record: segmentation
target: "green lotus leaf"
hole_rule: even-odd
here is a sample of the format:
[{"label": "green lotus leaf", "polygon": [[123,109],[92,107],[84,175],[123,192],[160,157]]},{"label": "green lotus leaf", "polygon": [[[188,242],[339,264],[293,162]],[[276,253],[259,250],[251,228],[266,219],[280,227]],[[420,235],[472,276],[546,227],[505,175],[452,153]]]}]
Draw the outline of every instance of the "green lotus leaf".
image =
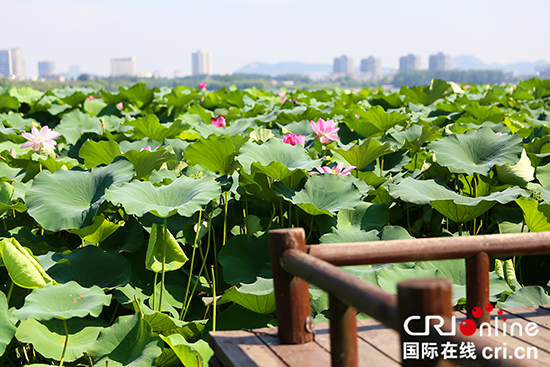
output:
[{"label": "green lotus leaf", "polygon": [[[447,83],[446,81],[434,78],[429,86],[410,86],[412,87],[403,86],[400,91],[400,94],[405,95],[405,102],[411,102],[428,106],[440,99],[450,94],[452,94],[456,87],[455,87],[454,83]],[[459,86],[457,90],[461,90]]]},{"label": "green lotus leaf", "polygon": [[83,103],[86,99],[87,95],[80,91],[71,91],[71,94],[65,95],[67,96],[62,96],[58,95],[59,98],[65,103],[71,106],[72,107],[78,107],[78,105]]},{"label": "green lotus leaf", "polygon": [[101,165],[107,165],[111,163],[114,159],[116,157],[122,154],[119,147],[118,143],[114,141],[101,141],[97,142],[90,140],[83,143],[78,153],[80,158],[84,159],[84,163],[87,168],[92,168]]},{"label": "green lotus leaf", "polygon": [[0,215],[12,208],[12,198],[14,194],[14,187],[8,183],[6,182],[0,182]]},{"label": "green lotus leaf", "polygon": [[205,139],[197,140],[189,145],[185,151],[185,158],[190,165],[195,165],[199,164],[203,167],[213,172],[218,172],[221,174],[230,174],[236,167],[235,158],[237,154],[237,150],[231,139],[221,136],[212,135]]},{"label": "green lotus leaf", "polygon": [[169,230],[167,228],[166,231],[167,237],[165,241],[165,229],[164,225],[160,225],[153,223],[148,244],[145,265],[146,269],[159,273],[163,271],[162,263],[163,261],[163,253],[165,256],[165,262],[164,271],[171,271],[179,269],[184,265],[188,258],[182,250],[179,244]]},{"label": "green lotus leaf", "polygon": [[20,108],[20,104],[17,98],[4,94],[0,96],[0,111],[4,111],[17,110]]},{"label": "green lotus leaf", "polygon": [[499,308],[524,307],[546,305],[550,303],[550,297],[546,294],[545,289],[540,286],[527,286],[518,290],[510,295],[508,297],[504,302],[498,302],[496,306]]},{"label": "green lotus leaf", "polygon": [[311,160],[307,153],[301,145],[292,146],[284,143],[278,139],[272,138],[263,144],[259,145],[255,143],[245,143],[241,149],[237,158],[246,173],[250,175],[252,171],[264,173],[273,178],[280,181],[292,174],[292,172],[299,169],[310,170],[321,163],[321,160]]},{"label": "green lotus leaf", "polygon": [[10,343],[14,336],[17,328],[12,324],[8,315],[8,305],[6,295],[2,292],[0,292],[0,357],[5,353],[6,348]]},{"label": "green lotus leaf", "polygon": [[30,215],[45,229],[53,231],[85,227],[91,225],[98,209],[105,199],[105,190],[110,187],[119,185],[124,182],[128,182],[133,176],[133,167],[131,163],[122,159],[105,167],[96,167],[88,171],[72,171],[59,170],[52,174],[48,172],[42,172],[35,177],[32,188],[26,191],[26,204]]},{"label": "green lotus leaf", "polygon": [[380,240],[378,236],[379,232],[377,230],[363,231],[349,231],[343,230],[333,229],[331,233],[327,233],[320,237],[320,244],[336,244],[340,243],[363,242],[376,241]]},{"label": "green lotus leaf", "polygon": [[21,320],[25,320],[31,318],[41,321],[51,320],[55,318],[65,320],[74,317],[83,317],[90,315],[94,317],[98,317],[104,306],[108,306],[111,301],[111,295],[105,295],[102,289],[96,286],[89,288],[83,288],[77,282],[71,281],[60,286],[48,285],[43,288],[35,289],[25,298],[25,302],[23,307],[13,312],[14,316]]},{"label": "green lotus leaf", "polygon": [[48,284],[54,283],[54,280],[46,273],[41,265],[33,255],[31,251],[20,245],[18,241],[14,238],[5,238],[0,243],[0,258],[7,269],[10,277],[14,283],[23,288],[31,289],[44,287]]},{"label": "green lotus leaf", "polygon": [[120,316],[113,325],[109,328],[102,330],[96,342],[88,348],[87,355],[92,358],[94,366],[102,367],[107,365],[111,367],[115,366],[150,367],[155,365],[154,361],[161,353],[163,349],[162,341],[157,334],[152,332],[148,323],[141,317],[139,311],[133,315],[127,316]]},{"label": "green lotus leaf", "polygon": [[29,87],[23,87],[21,88],[11,88],[9,91],[9,95],[16,98],[19,102],[23,103],[32,104],[40,99],[44,96],[44,92],[39,91]]},{"label": "green lotus leaf", "polygon": [[[66,337],[63,320],[55,319],[44,321],[38,321],[30,317],[29,319],[22,321],[17,329],[16,338],[23,343],[32,343],[37,352],[44,357],[56,360],[60,360],[62,355]],[[89,346],[95,342],[101,330],[107,325],[102,319],[86,319],[74,318],[65,321],[66,323],[69,336],[64,358],[66,362],[73,361],[83,356]]]},{"label": "green lotus leaf", "polygon": [[188,342],[181,334],[173,334],[166,336],[160,334],[160,337],[175,353],[184,366],[189,367],[200,367],[209,365],[208,362],[214,353],[207,342],[203,340],[199,340],[194,343]]},{"label": "green lotus leaf", "polygon": [[[359,108],[354,110],[355,113],[344,119],[344,121],[349,127],[353,131],[365,137],[373,137],[382,136],[387,130],[396,125],[410,119],[409,116],[395,112],[388,113],[380,106],[374,106],[365,110]],[[360,116],[359,118],[355,118],[355,114]]]},{"label": "green lotus leaf", "polygon": [[228,136],[239,135],[243,135],[249,128],[257,126],[253,121],[233,121],[225,127],[217,127],[209,122],[204,124],[199,123],[199,124],[193,127],[204,139],[211,135],[224,135]]},{"label": "green lotus leaf", "polygon": [[140,248],[144,241],[144,230],[140,223],[135,218],[131,217],[110,236],[98,245],[106,251],[115,252],[135,252]]},{"label": "green lotus leaf", "polygon": [[159,88],[148,89],[145,83],[138,83],[129,88],[119,87],[119,96],[124,99],[130,102],[139,109],[146,105],[152,102],[154,98],[155,92],[159,92]]},{"label": "green lotus leaf", "polygon": [[528,182],[532,181],[534,178],[535,169],[531,164],[531,162],[524,148],[523,149],[520,160],[514,165],[505,164],[496,166],[496,170],[499,181],[506,184],[517,185],[522,187],[526,186]]},{"label": "green lotus leaf", "polygon": [[101,215],[94,217],[92,225],[79,229],[74,229],[70,230],[70,232],[78,235],[82,239],[89,242],[96,243],[101,243],[117,230],[122,225],[113,223],[106,219]]},{"label": "green lotus leaf", "polygon": [[359,145],[354,145],[350,148],[346,150],[344,149],[332,149],[332,151],[343,157],[349,164],[354,166],[361,170],[378,158],[393,151],[389,143],[381,144],[375,140],[370,138],[365,140]]},{"label": "green lotus leaf", "polygon": [[421,205],[424,204],[429,204],[442,214],[448,217],[456,223],[464,223],[473,219],[481,215],[494,206],[497,202],[503,204],[513,201],[520,195],[526,195],[525,191],[518,187],[512,187],[500,192],[496,192],[489,195],[474,198],[459,195],[444,185],[440,184],[433,180],[416,180],[410,177],[397,184],[390,184],[389,189],[390,195],[395,198],[401,198],[403,201]]},{"label": "green lotus leaf", "polygon": [[134,181],[123,185],[119,187],[115,187],[106,191],[106,199],[115,204],[122,204],[127,212],[140,217],[149,212],[159,217],[166,218],[178,212],[180,215],[188,217],[193,215],[196,211],[200,210],[213,199],[218,197],[221,192],[221,188],[211,177],[207,177],[197,180],[184,176],[182,176],[167,186],[156,187],[149,182]]},{"label": "green lotus leaf", "polygon": [[59,262],[53,266],[48,270],[48,274],[59,283],[67,283],[70,281],[76,281],[80,286],[87,287],[98,286],[102,288],[110,288],[127,284],[130,278],[132,272],[131,267],[127,260],[121,255],[116,253],[106,252],[98,247],[91,245],[78,248],[71,253],[62,255],[64,259],[69,260],[64,262]]},{"label": "green lotus leaf", "polygon": [[228,240],[224,247],[219,251],[218,260],[223,267],[223,277],[226,282],[231,285],[236,285],[240,283],[250,284],[255,282],[257,277],[267,278],[271,278],[271,264],[268,239],[267,233],[258,233],[252,236],[242,235],[235,236]]},{"label": "green lotus leaf", "polygon": [[55,128],[56,132],[59,132],[68,144],[74,145],[84,133],[89,132],[100,134],[102,131],[101,122],[99,118],[91,116],[78,110],[75,110],[66,114],[62,117],[59,125]]},{"label": "green lotus leaf", "polygon": [[135,140],[139,140],[147,137],[148,138],[155,141],[160,142],[167,138],[173,138],[177,136],[182,132],[188,128],[181,120],[177,120],[170,124],[164,124],[160,122],[157,116],[150,114],[132,121],[128,121],[123,124],[123,126],[134,126],[132,138]]},{"label": "green lotus leaf", "polygon": [[369,231],[373,229],[381,230],[386,225],[389,223],[389,212],[385,204],[376,204],[360,202],[353,211],[345,209],[338,212],[337,217],[337,229],[353,232],[351,231],[358,230]]},{"label": "green lotus leaf", "polygon": [[516,165],[520,159],[523,149],[522,140],[518,134],[510,135],[497,135],[488,127],[482,127],[478,131],[470,130],[461,135],[453,134],[429,144],[429,149],[435,153],[437,161],[440,165],[447,167],[453,173],[464,173],[470,175],[477,173],[484,175],[488,175],[494,165],[503,165],[505,164]]},{"label": "green lotus leaf", "polygon": [[176,155],[161,147],[155,151],[149,151],[145,150],[141,151],[131,150],[123,154],[134,166],[136,173],[136,178],[145,178],[149,176],[152,171],[158,169],[167,162],[176,160]]},{"label": "green lotus leaf", "polygon": [[320,244],[361,242],[378,241],[380,240],[385,241],[401,239],[415,239],[403,227],[397,226],[385,225],[380,232],[374,229],[369,231],[359,230],[353,227],[349,226],[344,230],[333,228],[331,233],[324,234],[320,239]]},{"label": "green lotus leaf", "polygon": [[218,302],[218,304],[223,304],[229,302],[233,302],[246,308],[254,312],[262,314],[270,314],[275,312],[275,298],[273,284],[273,280],[271,279],[258,278],[255,283],[242,285],[239,287],[234,286],[228,289],[222,296]]},{"label": "green lotus leaf", "polygon": [[297,191],[287,187],[279,182],[275,183],[273,188],[277,195],[281,196],[286,200],[298,205],[301,209],[311,215],[318,215],[325,214],[332,216],[342,209],[354,209],[360,201],[361,195],[358,188],[351,182],[339,176],[330,174],[320,174],[309,177],[302,190]]},{"label": "green lotus leaf", "polygon": [[523,213],[523,217],[527,226],[531,232],[539,232],[550,231],[550,204],[546,203],[538,203],[535,199],[529,198],[521,197],[516,200],[516,202],[520,207]]}]

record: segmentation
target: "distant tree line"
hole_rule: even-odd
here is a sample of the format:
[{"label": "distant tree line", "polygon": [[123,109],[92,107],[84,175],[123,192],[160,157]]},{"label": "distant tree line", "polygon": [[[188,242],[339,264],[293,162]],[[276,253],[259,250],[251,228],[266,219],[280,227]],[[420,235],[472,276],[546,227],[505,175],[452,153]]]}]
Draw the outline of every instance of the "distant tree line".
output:
[{"label": "distant tree line", "polygon": [[[393,81],[390,77],[379,80],[358,80],[350,76],[343,76],[335,80],[327,81],[314,81],[309,76],[294,74],[274,76],[255,74],[208,75],[189,76],[171,79],[163,78],[113,77],[101,78],[83,74],[76,80],[62,82],[50,80],[24,81],[11,80],[6,78],[0,78],[0,87],[29,87],[43,91],[55,89],[62,89],[68,87],[102,89],[109,91],[117,91],[120,86],[127,88],[139,83],[145,83],[148,88],[163,87],[174,88],[180,86],[198,87],[200,82],[206,82],[208,90],[214,91],[232,86],[242,89],[256,87],[268,90],[277,90],[281,88],[294,89],[319,89],[342,88],[350,89],[357,88],[373,87],[391,84],[396,88],[406,85],[429,85],[432,79],[441,79],[459,83],[494,84],[518,82],[517,80],[507,77],[503,72],[490,70],[476,71],[462,71],[424,70],[418,71],[400,72],[394,75]],[[282,83],[286,81],[292,81],[291,84]]]},{"label": "distant tree line", "polygon": [[412,86],[415,85],[429,85],[432,79],[441,79],[447,81],[452,81],[458,83],[489,84],[499,84],[505,82],[513,82],[518,81],[508,77],[501,70],[482,70],[468,71],[446,70],[422,70],[420,71],[415,71],[399,72],[394,75],[394,78],[392,83],[394,87],[398,88],[404,85]]}]

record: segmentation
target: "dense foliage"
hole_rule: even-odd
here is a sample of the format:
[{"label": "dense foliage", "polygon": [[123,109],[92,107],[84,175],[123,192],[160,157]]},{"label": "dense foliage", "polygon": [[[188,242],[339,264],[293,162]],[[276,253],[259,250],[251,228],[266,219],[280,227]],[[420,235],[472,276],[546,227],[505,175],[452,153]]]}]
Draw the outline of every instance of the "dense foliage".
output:
[{"label": "dense foliage", "polygon": [[[531,79],[512,86],[474,85],[463,86],[434,79],[429,86],[401,88],[398,92],[368,89],[353,91],[318,90],[275,93],[256,88],[224,88],[212,93],[205,88],[148,88],[142,83],[113,92],[91,89],[63,89],[41,92],[28,88],[0,88],[0,221],[0,364],[22,365],[36,363],[114,365],[205,366],[212,353],[205,341],[208,330],[252,328],[276,324],[267,238],[269,228],[304,227],[308,243],[332,243],[550,230],[550,80]],[[490,299],[500,307],[550,303],[545,288],[550,278],[548,256],[492,260]],[[454,300],[459,307],[465,303],[464,260],[353,267],[346,270],[393,293],[399,280],[413,277],[444,276],[454,281]],[[316,321],[326,321],[327,296],[311,287],[312,309]]]}]

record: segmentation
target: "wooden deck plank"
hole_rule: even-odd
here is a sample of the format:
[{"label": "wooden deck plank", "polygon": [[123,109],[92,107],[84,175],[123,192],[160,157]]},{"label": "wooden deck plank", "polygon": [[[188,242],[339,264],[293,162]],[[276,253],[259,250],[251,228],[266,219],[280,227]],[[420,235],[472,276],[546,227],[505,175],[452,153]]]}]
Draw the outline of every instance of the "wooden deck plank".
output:
[{"label": "wooden deck plank", "polygon": [[401,358],[400,338],[398,332],[392,329],[390,329],[373,319],[366,319],[362,320],[358,320],[358,338],[369,344],[395,362],[400,364]]},{"label": "wooden deck plank", "polygon": [[254,330],[256,334],[265,344],[269,346],[274,353],[290,367],[302,367],[306,366],[325,367],[331,367],[331,357],[329,352],[318,344],[314,342],[311,342],[299,345],[280,345],[277,338],[277,328],[264,328],[262,329]]},{"label": "wooden deck plank", "polygon": [[[358,336],[359,366],[388,367],[399,366],[400,364],[397,360],[393,359],[371,344],[359,337],[359,333],[362,327],[358,323]],[[325,349],[330,352],[330,342],[329,323],[315,324],[315,342]]]},{"label": "wooden deck plank", "polygon": [[[328,323],[315,324],[315,342],[299,345],[279,345],[275,328],[266,328],[247,331],[223,331],[210,333],[210,344],[214,350],[215,354],[224,367],[284,367],[305,366],[326,367],[330,366],[330,339]],[[495,335],[493,326],[491,336],[486,336],[500,347],[505,343],[508,350],[508,357],[513,353],[513,349],[519,347],[537,347],[538,356],[536,360],[530,360],[528,365],[539,366],[550,366],[550,305],[539,307],[522,307],[507,309],[503,309],[504,314],[499,317],[499,335]],[[358,342],[360,366],[369,366],[392,367],[400,365],[401,358],[400,340],[397,332],[386,327],[373,319],[358,320]],[[510,328],[513,322],[520,323],[524,332],[526,323],[535,322],[538,326],[538,334],[532,337],[527,334],[510,336]],[[457,332],[459,332],[459,323],[467,317],[461,312],[454,312],[457,319]],[[503,335],[503,317],[507,318],[507,335]],[[491,314],[491,325],[494,325],[494,318],[497,314],[497,310],[493,310]],[[479,336],[479,329],[475,334]]]},{"label": "wooden deck plank", "polygon": [[284,367],[286,366],[276,354],[257,337],[255,333],[244,331],[218,331],[209,333],[209,343],[217,357],[224,367],[241,367],[245,366],[256,367]]}]

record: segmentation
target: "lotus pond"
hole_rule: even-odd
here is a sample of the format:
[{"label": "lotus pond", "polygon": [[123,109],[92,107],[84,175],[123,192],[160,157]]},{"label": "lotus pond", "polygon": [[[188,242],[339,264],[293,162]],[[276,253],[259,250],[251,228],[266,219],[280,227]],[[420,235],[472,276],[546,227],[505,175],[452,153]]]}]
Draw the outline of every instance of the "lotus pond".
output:
[{"label": "lotus pond", "polygon": [[[458,236],[550,230],[550,80],[531,79],[512,86],[462,85],[436,80],[424,87],[402,87],[398,92],[379,89],[270,92],[254,88],[211,91],[206,88],[149,89],[141,83],[113,94],[104,90],[64,89],[41,92],[27,88],[0,90],[0,365],[175,366],[205,366],[213,353],[206,342],[207,331],[275,326],[273,286],[271,281],[267,230],[284,227],[304,227],[310,245],[442,236]],[[548,304],[547,285],[550,279],[549,256],[492,259],[490,300],[500,307]],[[465,302],[465,272],[463,260],[351,267],[346,270],[393,293],[399,280],[415,277],[444,276],[454,282],[454,301],[460,308]],[[312,312],[317,322],[326,321],[328,298],[323,292],[311,287]]]}]

